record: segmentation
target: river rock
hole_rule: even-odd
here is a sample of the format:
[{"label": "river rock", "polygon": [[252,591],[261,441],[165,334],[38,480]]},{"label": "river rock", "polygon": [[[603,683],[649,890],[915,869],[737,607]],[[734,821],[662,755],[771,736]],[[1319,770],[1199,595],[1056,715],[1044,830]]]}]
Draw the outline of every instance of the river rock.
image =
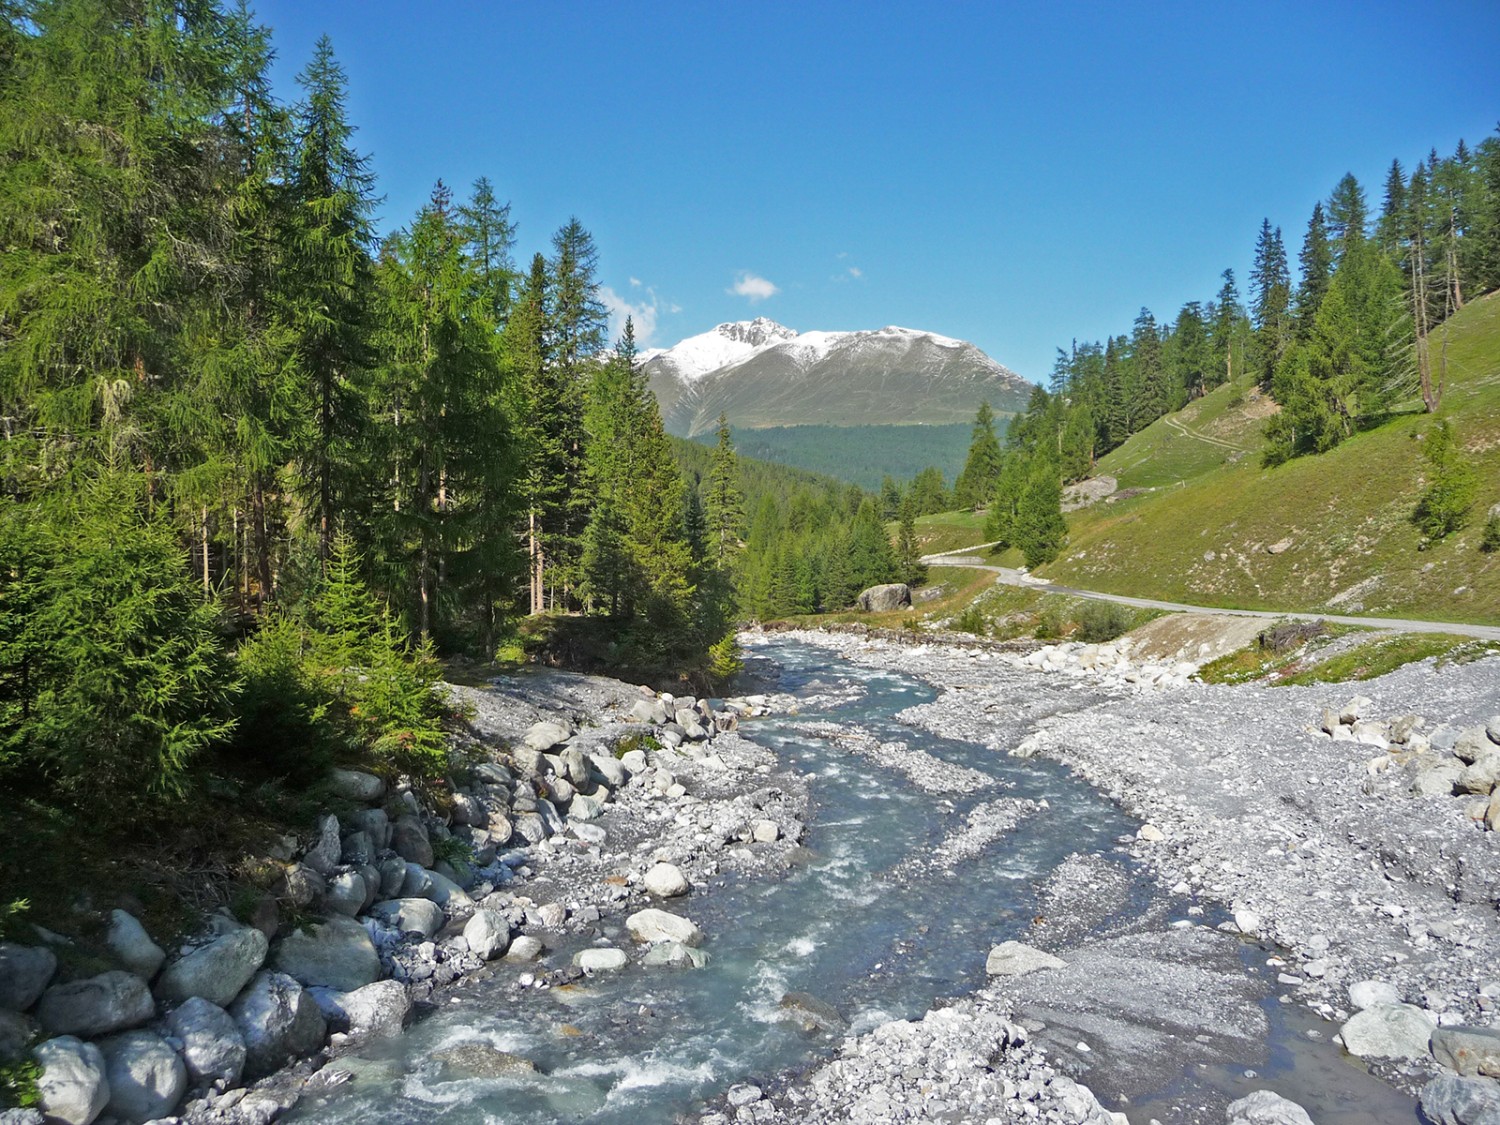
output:
[{"label": "river rock", "polygon": [[467,916],[474,908],[473,900],[454,879],[438,870],[433,870],[428,873],[430,877],[430,886],[428,892],[422,897],[427,897],[445,909],[447,915]]},{"label": "river rock", "polygon": [[1482,1027],[1452,1026],[1436,1028],[1432,1033],[1431,1042],[1432,1054],[1439,1063],[1461,1075],[1500,1078],[1500,1030]]},{"label": "river rock", "polygon": [[398,856],[390,856],[381,860],[377,865],[380,876],[378,894],[379,898],[388,898],[399,897],[407,875],[407,862]]},{"label": "river rock", "polygon": [[151,938],[140,922],[133,915],[116,908],[110,915],[110,923],[105,939],[107,945],[115,956],[127,969],[148,981],[155,975],[165,960],[166,954]]},{"label": "river rock", "polygon": [[784,994],[778,1004],[782,1018],[797,1024],[806,1032],[822,1031],[832,1033],[840,1033],[848,1027],[848,1023],[833,1005],[807,993],[793,991]]},{"label": "river rock", "polygon": [[409,862],[418,864],[430,869],[435,859],[427,828],[419,818],[410,813],[397,818],[392,828],[391,848],[402,858]]},{"label": "river rock", "polygon": [[430,900],[419,898],[402,898],[376,904],[368,913],[380,923],[402,933],[419,932],[426,938],[430,938],[443,926],[445,919],[441,908]]},{"label": "river rock", "polygon": [[303,855],[302,862],[320,875],[327,876],[333,871],[340,859],[342,848],[339,820],[332,814],[328,814],[319,819],[316,838]]},{"label": "river rock", "polygon": [[366,804],[372,804],[379,801],[386,792],[386,784],[379,776],[359,770],[336,768],[330,771],[328,780],[329,790],[336,796],[349,801]]},{"label": "river rock", "polygon": [[293,978],[283,973],[264,971],[256,975],[246,990],[229,1009],[244,1039],[246,1047],[246,1075],[252,1079],[267,1075],[291,1060],[311,1055],[322,1047],[326,1031],[325,1021],[315,1002]]},{"label": "river rock", "polygon": [[860,610],[867,612],[887,612],[911,606],[912,602],[911,587],[903,583],[895,583],[874,586],[866,589],[858,595],[857,604]]},{"label": "river rock", "polygon": [[402,1030],[412,1010],[412,1003],[406,987],[397,981],[388,979],[373,982],[352,991],[345,992],[316,986],[306,990],[316,1004],[330,1027],[343,1031],[381,1035],[395,1035]]},{"label": "river rock", "polygon": [[688,918],[653,908],[647,908],[629,915],[626,920],[626,926],[634,940],[651,944],[668,941],[676,941],[688,946],[697,946],[703,942],[702,931]]},{"label": "river rock", "polygon": [[522,812],[514,818],[513,825],[514,838],[512,843],[523,841],[527,844],[539,844],[549,836],[549,832],[541,816],[535,812]]},{"label": "river rock", "polygon": [[524,962],[533,961],[540,957],[544,948],[543,942],[538,938],[532,935],[521,934],[517,936],[510,942],[505,956],[505,960]]},{"label": "river rock", "polygon": [[151,1020],[156,1012],[154,1000],[145,981],[133,973],[114,969],[90,978],[52,986],[44,992],[38,1004],[36,1014],[39,1021],[46,1030],[57,1035],[73,1034],[91,1037],[138,1026]]},{"label": "river rock", "polygon": [[569,821],[578,822],[586,822],[594,820],[603,815],[605,808],[604,794],[609,792],[601,786],[596,794],[576,794],[568,806],[567,815]]},{"label": "river rock", "polygon": [[38,1083],[39,1103],[48,1120],[73,1125],[89,1125],[103,1110],[110,1099],[104,1056],[97,1046],[68,1035],[48,1040],[35,1048],[34,1057],[43,1071]]},{"label": "river rock", "polygon": [[33,1020],[22,1013],[0,1007],[0,1064],[15,1061],[23,1057],[36,1036],[37,1028]]},{"label": "river rock", "polygon": [[220,1083],[227,1088],[237,1084],[244,1069],[246,1054],[245,1042],[237,1024],[224,1009],[200,997],[191,997],[172,1012],[166,1022],[171,1035],[182,1043],[182,1056],[188,1074],[195,1085],[209,1085]]},{"label": "river rock", "polygon": [[1430,1125],[1500,1125],[1500,1083],[1487,1079],[1444,1074],[1430,1081],[1421,1091],[1419,1103],[1422,1120]]},{"label": "river rock", "polygon": [[55,954],[43,947],[36,947],[0,941],[0,1008],[15,1011],[28,1010],[43,993],[56,971],[57,961]]},{"label": "river rock", "polygon": [[1368,980],[1357,982],[1350,986],[1348,992],[1351,1004],[1356,1010],[1363,1010],[1378,1005],[1396,1005],[1401,1003],[1401,993],[1392,985],[1383,981]]},{"label": "river rock", "polygon": [[642,881],[645,888],[651,895],[661,898],[677,897],[688,893],[690,886],[681,869],[674,864],[663,862],[659,862],[646,871]]},{"label": "river rock", "polygon": [[571,726],[561,721],[539,721],[528,728],[522,740],[525,747],[538,752],[546,752],[566,742],[573,732]]},{"label": "river rock", "polygon": [[1017,941],[1007,941],[993,947],[987,956],[985,968],[989,976],[1019,976],[1040,970],[1064,968],[1067,962],[1049,953]]},{"label": "river rock", "polygon": [[508,1076],[530,1074],[536,1071],[535,1065],[529,1060],[480,1042],[467,1042],[435,1052],[433,1058],[446,1067],[473,1078],[494,1079]]},{"label": "river rock", "polygon": [[590,767],[611,789],[617,790],[623,787],[627,780],[626,768],[621,761],[606,753],[591,752],[587,756]]},{"label": "river rock", "polygon": [[625,968],[628,963],[628,958],[625,952],[617,948],[607,947],[594,947],[579,951],[573,958],[573,964],[588,973],[619,970]]},{"label": "river rock", "polygon": [[483,908],[476,911],[464,926],[463,935],[470,952],[484,961],[503,955],[508,947],[510,940],[509,922],[504,914],[494,908]]},{"label": "river rock", "polygon": [[1416,774],[1410,790],[1415,796],[1424,797],[1453,795],[1466,768],[1451,759],[1441,759],[1433,761],[1423,761],[1419,759]]},{"label": "river rock", "polygon": [[155,1120],[169,1115],[181,1098],[187,1086],[187,1070],[175,1051],[159,1035],[149,1031],[132,1031],[104,1040],[100,1045],[105,1061],[110,1095],[107,1107],[112,1116],[137,1123]]},{"label": "river rock", "polygon": [[363,831],[368,835],[377,852],[385,848],[389,847],[393,832],[393,827],[387,813],[380,808],[358,810],[346,818],[348,826],[352,831]]},{"label": "river rock", "polygon": [[373,863],[376,858],[378,849],[369,833],[363,830],[356,830],[345,835],[342,841],[341,862],[350,865],[361,865]]},{"label": "river rock", "polygon": [[305,928],[297,928],[282,938],[273,958],[274,967],[304,985],[328,987],[343,991],[351,991],[379,979],[381,971],[379,955],[365,928],[351,918],[335,916],[324,922]]},{"label": "river rock", "polygon": [[1491,746],[1489,751],[1477,757],[1473,763],[1465,768],[1459,778],[1457,787],[1460,792],[1487,795],[1500,783],[1500,747]]},{"label": "river rock", "polygon": [[1338,1038],[1350,1054],[1362,1058],[1393,1058],[1414,1059],[1426,1057],[1434,1026],[1421,1009],[1411,1005],[1386,1003],[1373,1005],[1357,1013],[1340,1028]]},{"label": "river rock", "polygon": [[1299,1105],[1269,1090],[1259,1090],[1230,1104],[1226,1110],[1226,1125],[1314,1125],[1307,1111]]},{"label": "river rock", "polygon": [[643,958],[643,964],[652,967],[700,968],[708,964],[709,956],[704,950],[687,946],[675,941],[656,943],[648,949]]},{"label": "river rock", "polygon": [[167,1003],[179,1003],[193,996],[199,996],[221,1007],[226,1007],[264,963],[269,946],[266,936],[256,929],[226,923],[221,933],[207,943],[191,950],[179,959],[166,965],[156,983],[156,996]]},{"label": "river rock", "polygon": [[329,910],[337,914],[352,918],[358,914],[366,907],[369,897],[367,884],[363,875],[356,871],[344,871],[336,874],[329,882],[324,904]]}]

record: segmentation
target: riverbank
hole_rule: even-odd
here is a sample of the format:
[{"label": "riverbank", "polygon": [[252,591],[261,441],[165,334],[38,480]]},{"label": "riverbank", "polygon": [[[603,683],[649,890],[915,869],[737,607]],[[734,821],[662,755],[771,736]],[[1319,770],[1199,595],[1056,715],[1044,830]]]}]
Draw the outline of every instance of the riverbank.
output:
[{"label": "riverbank", "polygon": [[[1359,700],[1347,685],[1288,688],[1204,685],[1164,676],[1158,684],[966,647],[806,631],[789,638],[827,648],[858,664],[920,677],[943,691],[936,701],[904,711],[899,719],[938,735],[980,742],[999,753],[1050,756],[1089,780],[1146,824],[1128,848],[1176,902],[1168,927],[1205,933],[1201,921],[1221,911],[1224,928],[1265,945],[1285,998],[1332,1022],[1308,1033],[1343,1036],[1372,1069],[1402,1089],[1415,1090],[1443,1072],[1428,1046],[1433,1028],[1488,1027],[1500,983],[1492,976],[1500,950],[1494,891],[1500,884],[1500,851],[1483,822],[1489,794],[1450,795],[1465,766],[1452,752],[1491,760],[1485,728],[1500,698],[1500,656],[1440,668],[1426,661],[1358,686]],[[968,1004],[1014,1016],[1060,1006],[1045,994],[1045,975],[1022,978]],[[1098,1043],[1083,1052],[1054,1041],[1050,1060],[1088,1083],[1100,1071]],[[837,1087],[834,1063],[799,1085],[803,1092]],[[1026,939],[1040,948],[1066,949],[1040,919]],[[1485,1079],[1460,1094],[1494,1098],[1493,1083]],[[866,1074],[848,1096],[868,1100],[874,1076]],[[876,1047],[867,1039],[845,1047],[845,1060]],[[1016,722],[1018,684],[1031,714]],[[855,1102],[834,1097],[818,1104],[848,1108]],[[1101,1083],[1096,1089],[1107,1103],[1120,1101]]]}]

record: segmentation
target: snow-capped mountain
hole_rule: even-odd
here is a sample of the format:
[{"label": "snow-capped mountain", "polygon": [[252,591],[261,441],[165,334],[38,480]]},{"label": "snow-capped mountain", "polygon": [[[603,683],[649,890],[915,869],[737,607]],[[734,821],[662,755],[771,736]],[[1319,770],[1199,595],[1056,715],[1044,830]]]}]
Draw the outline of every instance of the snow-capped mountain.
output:
[{"label": "snow-capped mountain", "polygon": [[669,431],[689,436],[712,430],[722,410],[738,428],[812,424],[854,425],[970,422],[980,402],[987,400],[998,413],[1023,410],[1032,386],[972,344],[932,333],[892,326],[872,331],[798,333],[764,317],[751,321],[724,324],[669,348],[644,353],[642,357]]}]

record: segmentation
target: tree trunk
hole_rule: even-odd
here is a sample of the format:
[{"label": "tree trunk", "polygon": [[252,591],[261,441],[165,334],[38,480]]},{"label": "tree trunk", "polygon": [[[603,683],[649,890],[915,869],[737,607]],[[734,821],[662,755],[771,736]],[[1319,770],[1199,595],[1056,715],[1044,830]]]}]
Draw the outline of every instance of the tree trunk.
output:
[{"label": "tree trunk", "polygon": [[252,515],[256,576],[260,585],[258,603],[258,608],[263,609],[272,594],[272,580],[269,537],[266,522],[266,504],[264,482],[260,474],[255,474],[252,495]]},{"label": "tree trunk", "polygon": [[201,551],[203,595],[206,602],[211,596],[208,508],[204,505],[201,510],[202,519],[201,526]]}]

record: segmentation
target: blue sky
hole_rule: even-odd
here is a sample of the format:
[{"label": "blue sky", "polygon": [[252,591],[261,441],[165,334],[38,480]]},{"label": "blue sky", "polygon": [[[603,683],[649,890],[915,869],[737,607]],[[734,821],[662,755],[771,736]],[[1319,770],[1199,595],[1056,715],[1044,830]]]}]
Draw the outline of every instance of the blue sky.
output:
[{"label": "blue sky", "polygon": [[575,213],[597,239],[601,281],[614,308],[631,307],[647,342],[663,346],[726,321],[764,314],[799,330],[874,328],[894,323],[972,340],[1025,377],[1044,380],[1057,345],[1127,330],[1142,304],[1166,319],[1187,300],[1212,298],[1227,266],[1243,281],[1261,218],[1282,226],[1294,258],[1311,208],[1347,170],[1358,176],[1377,207],[1385,168],[1492,134],[1500,117],[1500,3],[1020,4],[397,3],[264,0],[256,10],[275,31],[277,92],[286,99],[317,35],[327,31],[350,78],[350,112],[380,180],[383,229],[404,225],[440,176],[462,194],[482,174],[513,204],[523,262]]}]

